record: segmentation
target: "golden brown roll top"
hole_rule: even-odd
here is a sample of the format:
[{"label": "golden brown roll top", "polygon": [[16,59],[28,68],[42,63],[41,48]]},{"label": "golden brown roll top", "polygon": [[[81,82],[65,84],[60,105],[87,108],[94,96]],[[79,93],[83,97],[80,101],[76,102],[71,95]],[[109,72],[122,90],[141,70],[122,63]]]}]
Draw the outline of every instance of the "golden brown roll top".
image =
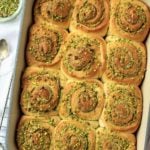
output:
[{"label": "golden brown roll top", "polygon": [[94,150],[136,150],[136,140],[134,135],[126,133],[122,133],[109,130],[110,129],[103,128],[99,128],[98,130],[97,128],[96,135],[96,149]]},{"label": "golden brown roll top", "polygon": [[71,82],[67,84],[62,92],[62,96],[59,108],[59,115],[64,119],[70,118],[73,119],[88,121],[98,121],[100,117],[101,113],[103,109],[104,103],[104,95],[103,86],[101,82],[97,80],[84,80],[86,81],[78,82]]},{"label": "golden brown roll top", "polygon": [[57,150],[94,150],[95,148],[95,131],[86,125],[79,122],[70,120],[71,121],[62,120],[57,126],[54,131],[54,149]]},{"label": "golden brown roll top", "polygon": [[105,85],[106,101],[105,105],[100,122],[104,124],[104,126],[113,130],[127,132],[127,133],[131,133],[135,132],[138,128],[140,124],[142,112],[142,97],[140,89],[137,87],[132,85],[126,86],[116,84],[112,83],[106,84]]},{"label": "golden brown roll top", "polygon": [[71,18],[75,0],[38,0],[35,5],[34,14],[35,18],[35,22],[39,22],[37,21],[48,23],[46,24],[51,24],[56,25],[62,28],[68,28],[70,23],[70,20]]},{"label": "golden brown roll top", "polygon": [[21,96],[21,107],[24,114],[29,115],[37,116],[53,115],[57,114],[56,111],[58,109],[56,109],[59,102],[61,85],[61,79],[62,79],[59,71],[43,68],[41,68],[31,67],[27,69],[23,77],[23,90]]},{"label": "golden brown roll top", "polygon": [[119,38],[115,36],[109,36],[107,39],[107,61],[106,59],[107,65],[106,70],[104,74],[103,79],[105,82],[112,81],[123,84],[132,84],[139,85],[143,79],[146,68],[146,50],[145,46],[141,43],[122,38]]},{"label": "golden brown roll top", "polygon": [[29,116],[23,116],[20,121],[17,130],[17,143],[19,150],[25,150],[29,149],[40,150],[44,149],[45,150],[53,150],[53,137],[54,127],[55,126],[51,125],[51,120],[46,120],[43,118],[36,118]]},{"label": "golden brown roll top", "polygon": [[112,0],[111,3],[111,10],[110,27],[110,31],[109,31],[111,35],[117,35],[134,40],[139,41],[144,41],[144,40],[146,37],[149,30],[150,24],[150,13],[148,8],[144,2],[139,0]]},{"label": "golden brown roll top", "polygon": [[64,42],[66,38],[68,33],[65,30],[61,29],[56,28],[58,27],[47,26],[43,24],[35,24],[31,27],[29,41],[26,52],[26,57],[28,65],[44,66],[48,66],[49,67],[59,63],[62,57],[61,46]]},{"label": "golden brown roll top", "polygon": [[83,34],[85,35],[74,33],[72,33],[68,36],[67,41],[64,46],[64,55],[61,64],[61,69],[63,73],[69,77],[80,79],[91,78],[95,78],[100,76],[103,74],[105,67],[105,54],[106,48],[105,41],[101,38],[93,37]]},{"label": "golden brown roll top", "polygon": [[76,30],[81,32],[85,32],[93,35],[104,36],[105,36],[107,31],[109,20],[109,0],[77,0],[73,14],[72,21],[71,20],[70,30],[72,31],[76,31]]}]

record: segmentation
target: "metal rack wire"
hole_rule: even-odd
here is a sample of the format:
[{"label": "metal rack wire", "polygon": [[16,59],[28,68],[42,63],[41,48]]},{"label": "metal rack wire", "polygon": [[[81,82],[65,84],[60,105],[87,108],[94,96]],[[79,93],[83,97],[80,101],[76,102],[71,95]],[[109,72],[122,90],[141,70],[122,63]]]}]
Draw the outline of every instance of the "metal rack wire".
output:
[{"label": "metal rack wire", "polygon": [[9,107],[10,94],[12,79],[13,81],[13,77],[11,77],[10,83],[7,95],[5,102],[5,105],[1,116],[0,117],[1,120],[0,125],[0,150],[3,149],[7,148],[6,147],[6,142],[5,144],[6,140],[6,132],[8,119]]},{"label": "metal rack wire", "polygon": [[7,122],[8,117],[6,111],[8,111],[8,106],[7,105],[8,101],[7,99],[6,106],[4,109],[2,118],[1,122],[0,131],[0,143],[4,148],[6,146],[5,142],[6,138],[6,134]]}]

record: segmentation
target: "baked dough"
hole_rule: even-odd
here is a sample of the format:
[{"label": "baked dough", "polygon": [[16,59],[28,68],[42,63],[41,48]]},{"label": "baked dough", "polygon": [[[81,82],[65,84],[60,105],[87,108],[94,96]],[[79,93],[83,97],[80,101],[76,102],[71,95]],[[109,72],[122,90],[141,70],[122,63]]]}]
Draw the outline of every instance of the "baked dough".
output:
[{"label": "baked dough", "polygon": [[[139,0],[35,0],[33,22],[29,32],[28,44],[26,48],[26,58],[28,67],[24,71],[22,79],[20,104],[23,114],[18,125],[16,140],[19,150],[33,149],[34,150],[106,150],[110,149],[115,150],[136,150],[136,141],[135,136],[131,134],[136,132],[140,125],[142,114],[142,94],[139,88],[142,82],[146,68],[146,48],[142,42],[146,39],[150,26],[150,13],[145,3]],[[105,40],[101,37],[106,37]]]},{"label": "baked dough", "polygon": [[77,0],[73,14],[72,19],[70,26],[70,30],[73,31],[85,32],[90,34],[92,35],[105,36],[107,32],[109,21],[109,0]]},{"label": "baked dough", "polygon": [[35,24],[31,27],[30,31],[30,35],[28,45],[26,51],[26,57],[27,63],[29,66],[33,65],[38,66],[42,66],[51,67],[59,63],[62,57],[61,45],[63,45],[65,40],[66,39],[68,34],[67,31],[58,28],[54,26],[48,26],[44,24]]},{"label": "baked dough", "polygon": [[133,85],[125,86],[112,83],[105,83],[104,88],[105,88],[106,100],[105,107],[103,111],[102,115],[100,119],[100,123],[102,122],[104,126],[108,128],[116,131],[120,131],[128,133],[134,133],[138,128],[139,127],[142,115],[142,96],[141,92],[139,88]]},{"label": "baked dough", "polygon": [[19,150],[32,149],[36,149],[53,150],[53,138],[54,126],[49,123],[50,122],[50,118],[49,120],[45,120],[44,118],[35,118],[31,116],[23,116],[20,121],[17,130],[17,142]]},{"label": "baked dough", "polygon": [[135,136],[131,134],[118,132],[112,131],[108,129],[104,128],[99,128],[98,130],[97,128],[96,135],[96,149],[94,150],[111,150],[109,149],[114,150],[136,150],[136,141]]},{"label": "baked dough", "polygon": [[109,30],[109,34],[112,35],[116,35],[133,40],[140,41],[144,41],[148,33],[150,26],[150,14],[149,10],[147,6],[143,1],[139,0],[111,0],[111,13]]},{"label": "baked dough", "polygon": [[105,56],[106,46],[105,42],[102,38],[93,36],[89,36],[85,34],[77,33],[71,33],[68,37],[63,49],[64,49],[64,54],[63,58],[61,62],[61,71],[67,76],[71,78],[81,79],[90,78],[94,78],[101,77],[105,69],[105,62],[106,58]]},{"label": "baked dough", "polygon": [[64,119],[70,118],[79,120],[90,121],[98,121],[100,117],[101,113],[103,109],[104,103],[104,96],[103,85],[100,81],[96,80],[92,79],[94,80],[86,80],[78,82],[77,81],[73,81],[67,84],[62,92],[62,95],[59,107],[59,115]]},{"label": "baked dough", "polygon": [[62,83],[61,79],[62,79],[59,71],[45,68],[29,67],[25,72],[23,78],[22,86],[23,88],[21,96],[21,102],[20,102],[23,113],[27,115],[36,116],[46,116],[57,115],[57,108],[59,101]]},{"label": "baked dough", "polygon": [[94,150],[95,148],[95,131],[88,126],[79,122],[70,120],[62,120],[57,126],[54,131],[54,149],[57,150]]},{"label": "baked dough", "polygon": [[72,14],[74,7],[75,0],[37,0],[36,4],[35,2],[34,12],[34,16],[35,22],[43,22],[49,25],[55,25],[59,27],[67,29],[69,27]]},{"label": "baked dough", "polygon": [[103,79],[106,82],[113,81],[117,83],[126,84],[131,84],[140,85],[144,77],[144,75],[146,68],[146,49],[144,45],[145,44],[140,43],[127,39],[123,38],[119,38],[115,36],[109,36],[107,39],[107,61],[106,70],[104,74]]}]

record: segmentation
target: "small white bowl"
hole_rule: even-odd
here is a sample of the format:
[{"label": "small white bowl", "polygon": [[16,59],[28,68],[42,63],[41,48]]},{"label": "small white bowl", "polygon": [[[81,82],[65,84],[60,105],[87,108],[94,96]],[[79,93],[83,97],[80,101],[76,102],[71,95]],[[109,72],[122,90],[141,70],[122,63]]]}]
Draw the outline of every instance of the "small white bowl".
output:
[{"label": "small white bowl", "polygon": [[0,22],[6,22],[11,20],[15,18],[19,13],[23,5],[23,1],[25,0],[19,0],[19,4],[18,8],[11,16],[5,17],[0,17]]}]

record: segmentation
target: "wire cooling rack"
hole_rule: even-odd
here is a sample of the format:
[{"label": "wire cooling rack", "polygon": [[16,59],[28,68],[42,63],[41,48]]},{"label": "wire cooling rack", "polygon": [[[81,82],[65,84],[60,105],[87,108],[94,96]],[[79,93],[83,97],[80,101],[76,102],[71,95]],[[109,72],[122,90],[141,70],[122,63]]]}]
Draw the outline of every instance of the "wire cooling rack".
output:
[{"label": "wire cooling rack", "polygon": [[8,86],[9,86],[8,89],[7,95],[6,96],[4,109],[2,111],[0,115],[0,150],[6,149],[6,132],[8,121],[9,107],[10,99],[10,95],[11,85],[13,78],[13,77],[11,74],[10,82]]}]

